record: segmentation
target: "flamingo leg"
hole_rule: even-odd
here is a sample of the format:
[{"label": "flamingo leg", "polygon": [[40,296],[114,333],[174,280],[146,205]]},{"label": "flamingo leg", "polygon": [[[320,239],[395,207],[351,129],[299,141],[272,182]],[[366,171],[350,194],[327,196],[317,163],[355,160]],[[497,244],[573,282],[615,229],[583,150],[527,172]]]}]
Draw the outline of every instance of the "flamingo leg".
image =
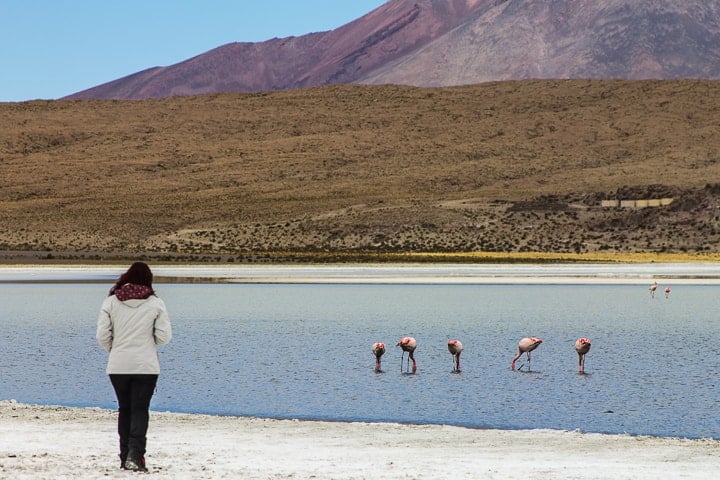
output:
[{"label": "flamingo leg", "polygon": [[455,354],[454,356],[453,354],[454,364],[454,368],[453,372],[460,372],[460,354]]},{"label": "flamingo leg", "polygon": [[402,350],[401,357],[401,373],[403,372],[403,368],[404,356],[405,352],[403,351]]},{"label": "flamingo leg", "polygon": [[526,354],[527,356],[528,371],[532,370],[531,369],[531,358],[529,350]]}]

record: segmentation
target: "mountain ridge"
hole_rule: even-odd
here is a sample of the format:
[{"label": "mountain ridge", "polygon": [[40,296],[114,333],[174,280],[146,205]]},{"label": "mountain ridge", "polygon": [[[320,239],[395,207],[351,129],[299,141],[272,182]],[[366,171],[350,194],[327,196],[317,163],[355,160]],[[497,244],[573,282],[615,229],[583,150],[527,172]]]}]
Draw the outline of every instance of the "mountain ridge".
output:
[{"label": "mountain ridge", "polygon": [[143,99],[195,94],[275,91],[336,84],[396,84],[422,87],[467,85],[494,81],[537,79],[678,79],[683,78],[720,79],[720,5],[719,1],[683,0],[638,1],[624,0],[534,0],[523,2],[508,0],[391,0],[358,19],[332,30],[253,43],[237,42],[224,45],[170,66],[154,67],[69,95],[65,99]]}]

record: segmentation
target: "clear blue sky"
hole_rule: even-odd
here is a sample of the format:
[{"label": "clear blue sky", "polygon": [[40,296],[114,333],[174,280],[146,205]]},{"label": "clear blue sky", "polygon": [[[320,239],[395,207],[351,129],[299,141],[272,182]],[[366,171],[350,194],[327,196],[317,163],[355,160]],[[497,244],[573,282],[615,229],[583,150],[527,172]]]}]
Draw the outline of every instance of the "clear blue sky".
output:
[{"label": "clear blue sky", "polygon": [[56,99],[155,66],[168,66],[230,42],[259,42],[275,37],[299,36],[307,33],[331,30],[347,23],[384,4],[387,0],[0,0],[0,102],[13,102],[37,99]]}]

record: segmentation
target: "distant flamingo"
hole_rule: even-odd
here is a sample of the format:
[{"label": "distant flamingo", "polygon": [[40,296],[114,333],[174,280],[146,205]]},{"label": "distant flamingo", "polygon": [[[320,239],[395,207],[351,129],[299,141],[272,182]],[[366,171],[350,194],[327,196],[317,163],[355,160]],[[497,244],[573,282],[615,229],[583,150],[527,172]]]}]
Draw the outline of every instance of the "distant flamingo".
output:
[{"label": "distant flamingo", "polygon": [[671,291],[670,287],[666,287],[664,291],[665,293],[665,297],[668,298],[669,298],[669,295]]},{"label": "distant flamingo", "polygon": [[649,287],[649,290],[651,294],[651,297],[654,298],[654,294],[658,286],[657,280],[656,282],[655,280],[654,284]]},{"label": "distant flamingo", "polygon": [[417,366],[414,357],[414,352],[417,345],[416,340],[412,337],[404,337],[399,340],[396,346],[400,346],[403,352],[401,358],[401,373],[403,370],[403,365],[404,353],[407,352],[409,353],[408,360],[408,369],[410,360],[412,360],[412,373],[416,373]]},{"label": "distant flamingo", "polygon": [[584,374],[584,360],[585,354],[589,351],[591,347],[591,343],[590,339],[584,337],[577,340],[575,344],[575,349],[578,354],[579,358],[579,372]]},{"label": "distant flamingo", "polygon": [[515,370],[515,365],[516,361],[520,358],[523,353],[525,353],[527,357],[528,371],[530,370],[530,352],[537,348],[543,341],[541,339],[534,337],[527,337],[521,339],[518,344],[518,352],[516,356],[512,359],[511,368],[513,370]]},{"label": "distant flamingo", "polygon": [[458,340],[450,340],[447,344],[449,352],[452,354],[454,362],[454,367],[453,372],[458,373],[460,372],[460,355],[463,350],[463,344]]},{"label": "distant flamingo", "polygon": [[381,372],[381,357],[385,352],[386,348],[384,343],[380,342],[373,343],[372,352],[376,359],[375,372]]}]

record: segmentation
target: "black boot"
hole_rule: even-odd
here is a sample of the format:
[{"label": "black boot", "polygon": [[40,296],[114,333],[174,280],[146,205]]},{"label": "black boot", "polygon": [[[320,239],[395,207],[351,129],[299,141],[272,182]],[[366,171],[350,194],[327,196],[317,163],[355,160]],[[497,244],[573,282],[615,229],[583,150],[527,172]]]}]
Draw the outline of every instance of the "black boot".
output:
[{"label": "black boot", "polygon": [[124,468],[131,471],[136,472],[149,472],[145,465],[145,460],[143,456],[138,459],[134,459],[130,457],[124,462]]}]

